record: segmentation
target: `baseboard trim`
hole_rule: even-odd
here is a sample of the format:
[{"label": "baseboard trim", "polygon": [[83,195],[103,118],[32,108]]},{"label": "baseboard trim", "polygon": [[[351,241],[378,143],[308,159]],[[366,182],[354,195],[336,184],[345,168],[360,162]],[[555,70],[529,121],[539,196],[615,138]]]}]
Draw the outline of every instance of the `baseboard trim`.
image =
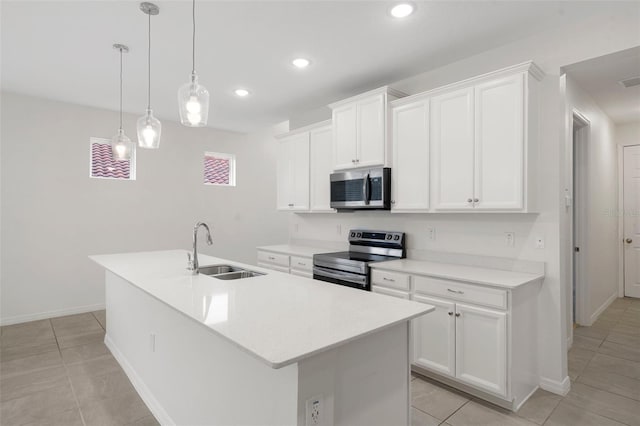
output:
[{"label": "baseboard trim", "polygon": [[592,315],[591,314],[590,320],[590,324],[588,325],[592,325],[607,308],[618,298],[618,292],[617,289]]},{"label": "baseboard trim", "polygon": [[530,397],[532,397],[535,392],[540,388],[540,386],[536,386],[518,405],[515,405],[513,411],[516,412],[528,401]]},{"label": "baseboard trim", "polygon": [[136,390],[139,395],[159,423],[164,426],[172,425],[176,425],[169,415],[164,409],[159,402],[134,369],[107,334],[105,337],[104,343],[109,349],[114,357],[120,365]]},{"label": "baseboard trim", "polygon": [[543,377],[540,378],[540,388],[547,391],[563,396],[564,396],[570,391],[571,383],[570,379],[567,375],[561,382],[547,378]]},{"label": "baseboard trim", "polygon": [[87,305],[73,308],[37,313],[33,314],[21,315],[0,319],[0,326],[9,325],[45,319],[90,312],[105,309],[105,303],[101,304]]}]

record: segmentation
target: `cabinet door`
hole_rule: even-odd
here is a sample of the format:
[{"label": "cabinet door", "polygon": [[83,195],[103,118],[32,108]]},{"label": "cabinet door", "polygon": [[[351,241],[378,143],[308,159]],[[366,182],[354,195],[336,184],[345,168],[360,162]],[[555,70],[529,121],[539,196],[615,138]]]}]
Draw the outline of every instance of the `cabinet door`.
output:
[{"label": "cabinet door", "polygon": [[412,363],[448,376],[455,376],[455,307],[454,303],[440,299],[414,295],[412,300],[435,306],[435,310],[412,321],[413,339],[413,352]]},{"label": "cabinet door", "polygon": [[456,377],[460,380],[481,389],[487,390],[503,397],[507,397],[507,349],[506,345],[507,335],[507,313],[469,306],[464,304],[456,304]]},{"label": "cabinet door", "polygon": [[285,138],[280,141],[280,147],[278,152],[277,171],[277,208],[280,210],[303,211],[309,209],[309,137],[308,133],[302,133]]},{"label": "cabinet door", "polygon": [[333,166],[334,170],[345,169],[356,167],[355,162],[357,156],[356,105],[351,104],[333,110]]},{"label": "cabinet door", "polygon": [[473,87],[441,95],[433,98],[431,102],[431,135],[433,182],[432,192],[433,196],[433,207],[437,210],[467,210],[473,208],[474,186],[473,188],[474,146]]},{"label": "cabinet door", "polygon": [[357,147],[356,167],[384,166],[385,162],[385,149],[386,115],[385,94],[380,94],[368,99],[357,102]]},{"label": "cabinet door", "polygon": [[491,210],[518,210],[523,208],[524,172],[524,75],[516,75],[493,81],[475,87],[475,200],[475,208]]},{"label": "cabinet door", "polygon": [[293,207],[291,179],[292,175],[291,166],[292,168],[292,145],[289,139],[284,139],[279,141],[277,161],[277,210],[289,210]]},{"label": "cabinet door", "polygon": [[316,212],[326,211],[331,212],[336,211],[330,208],[330,175],[332,171],[332,129],[330,126],[310,131],[310,186],[311,190],[310,195],[310,210]]},{"label": "cabinet door", "polygon": [[430,168],[429,149],[429,100],[419,102],[394,108],[393,113],[393,156],[392,201],[391,212],[419,211],[429,211],[429,172]]},{"label": "cabinet door", "polygon": [[293,210],[300,211],[309,210],[310,176],[309,136],[308,132],[292,138],[292,164],[291,168],[292,172],[292,178],[291,182],[292,188],[292,195]]}]

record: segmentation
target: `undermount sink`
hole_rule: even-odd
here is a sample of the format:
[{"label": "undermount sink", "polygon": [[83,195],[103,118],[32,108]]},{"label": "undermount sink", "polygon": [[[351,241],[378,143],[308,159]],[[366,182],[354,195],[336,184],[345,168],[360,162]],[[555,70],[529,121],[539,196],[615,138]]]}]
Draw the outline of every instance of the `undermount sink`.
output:
[{"label": "undermount sink", "polygon": [[208,266],[203,266],[198,268],[199,273],[205,275],[215,275],[232,272],[241,271],[244,269],[236,267],[229,265],[210,265]]},{"label": "undermount sink", "polygon": [[247,278],[264,275],[265,274],[252,271],[244,270],[233,272],[215,275],[212,277],[223,280],[231,280]]},{"label": "undermount sink", "polygon": [[225,280],[231,280],[247,278],[264,275],[263,273],[260,273],[243,269],[241,268],[229,265],[212,265],[208,266],[205,266],[198,268],[199,273],[205,275],[211,276],[218,279]]}]

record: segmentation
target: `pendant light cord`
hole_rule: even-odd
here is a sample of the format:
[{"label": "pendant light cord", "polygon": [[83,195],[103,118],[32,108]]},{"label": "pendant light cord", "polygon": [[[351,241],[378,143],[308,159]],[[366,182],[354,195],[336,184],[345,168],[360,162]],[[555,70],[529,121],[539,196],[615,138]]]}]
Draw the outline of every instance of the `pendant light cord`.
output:
[{"label": "pendant light cord", "polygon": [[122,114],[123,106],[122,98],[123,86],[123,51],[122,47],[119,48],[120,54],[120,125],[119,127],[121,131],[122,129],[122,122],[123,112]]},{"label": "pendant light cord", "polygon": [[149,13],[148,16],[148,104],[147,109],[151,109],[151,52],[151,13]]},{"label": "pendant light cord", "polygon": [[193,25],[192,44],[192,73],[196,74],[195,73],[195,48],[196,28],[195,7],[195,0],[193,0],[192,3],[192,21]]}]

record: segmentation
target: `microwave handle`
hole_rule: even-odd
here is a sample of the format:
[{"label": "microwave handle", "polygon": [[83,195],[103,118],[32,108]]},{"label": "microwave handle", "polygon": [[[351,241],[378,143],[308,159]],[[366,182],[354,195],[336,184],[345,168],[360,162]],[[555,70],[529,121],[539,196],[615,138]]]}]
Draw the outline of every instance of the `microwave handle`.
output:
[{"label": "microwave handle", "polygon": [[369,205],[370,203],[370,177],[369,173],[367,173],[363,180],[363,200],[365,205]]}]

